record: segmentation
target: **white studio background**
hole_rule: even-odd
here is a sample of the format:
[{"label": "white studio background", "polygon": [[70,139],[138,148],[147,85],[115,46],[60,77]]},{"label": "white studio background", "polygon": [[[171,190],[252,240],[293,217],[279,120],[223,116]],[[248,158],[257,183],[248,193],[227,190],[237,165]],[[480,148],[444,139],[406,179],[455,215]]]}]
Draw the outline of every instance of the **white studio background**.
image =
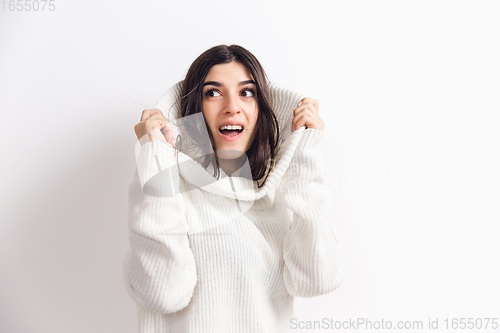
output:
[{"label": "white studio background", "polygon": [[[258,57],[272,81],[320,101],[320,115],[325,122],[326,139],[323,145],[327,174],[336,201],[330,212],[341,236],[344,253],[345,278],[342,287],[326,296],[295,300],[297,320],[356,320],[387,321],[439,319],[440,328],[451,318],[491,318],[500,316],[499,226],[500,178],[498,116],[500,109],[500,3],[496,1],[253,1],[249,2],[165,1],[75,1],[53,0],[55,11],[9,11],[7,0],[0,11],[0,132],[1,138],[0,283],[0,331],[12,333],[137,332],[135,305],[126,293],[122,280],[122,262],[128,248],[127,193],[134,169],[133,147],[136,139],[133,130],[143,109],[154,107],[159,97],[173,84],[182,79],[192,61],[206,49],[219,44],[240,44]],[[297,332],[332,331],[296,329]]]}]

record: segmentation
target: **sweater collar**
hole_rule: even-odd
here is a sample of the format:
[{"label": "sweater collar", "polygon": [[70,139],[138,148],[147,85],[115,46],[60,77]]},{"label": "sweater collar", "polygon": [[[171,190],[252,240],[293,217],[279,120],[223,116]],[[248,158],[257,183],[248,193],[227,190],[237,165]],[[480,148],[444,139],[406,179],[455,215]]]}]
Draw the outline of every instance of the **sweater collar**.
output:
[{"label": "sweater collar", "polygon": [[179,171],[184,179],[197,187],[209,192],[229,198],[246,201],[254,201],[273,191],[279,183],[289,166],[305,127],[301,127],[297,130],[291,133],[291,127],[293,116],[293,111],[296,107],[298,102],[304,97],[302,94],[280,87],[274,83],[268,82],[271,104],[277,118],[281,137],[278,148],[276,164],[274,168],[269,174],[264,186],[258,189],[258,182],[252,180],[248,159],[240,169],[238,176],[228,177],[226,173],[219,167],[220,176],[217,180],[213,175],[215,170],[211,164],[206,170],[196,159],[202,155],[213,154],[213,150],[207,133],[203,133],[205,130],[204,119],[201,113],[178,119],[179,103],[183,80],[170,87],[167,91],[159,100],[155,108],[160,109],[173,126],[174,141],[179,135],[183,142],[183,146],[190,146],[184,144],[189,137],[185,129],[195,125],[206,137],[207,146],[188,151],[178,151]]}]

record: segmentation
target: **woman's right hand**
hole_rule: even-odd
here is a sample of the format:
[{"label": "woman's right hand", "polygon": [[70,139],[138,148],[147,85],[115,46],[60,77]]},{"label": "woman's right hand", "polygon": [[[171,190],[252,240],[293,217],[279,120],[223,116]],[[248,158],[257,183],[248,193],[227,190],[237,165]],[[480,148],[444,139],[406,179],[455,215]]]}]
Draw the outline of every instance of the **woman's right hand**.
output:
[{"label": "woman's right hand", "polygon": [[147,109],[142,112],[141,119],[139,123],[135,125],[134,129],[137,137],[142,145],[148,142],[153,142],[158,141],[162,142],[167,143],[167,142],[174,146],[173,135],[173,128],[171,124],[167,118],[162,114],[161,110],[157,109]]}]

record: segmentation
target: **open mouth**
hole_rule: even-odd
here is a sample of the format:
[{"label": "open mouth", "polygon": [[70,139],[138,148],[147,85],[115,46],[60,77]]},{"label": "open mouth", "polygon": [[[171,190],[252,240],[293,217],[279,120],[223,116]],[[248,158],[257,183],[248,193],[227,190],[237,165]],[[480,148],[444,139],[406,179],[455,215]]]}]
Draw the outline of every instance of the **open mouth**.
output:
[{"label": "open mouth", "polygon": [[241,125],[230,125],[226,126],[222,126],[219,128],[219,132],[224,139],[228,141],[233,141],[237,139],[241,136],[244,129],[245,128]]},{"label": "open mouth", "polygon": [[242,129],[233,129],[235,130],[223,129],[224,130],[219,129],[219,132],[224,135],[227,136],[235,136],[239,134],[244,130]]},{"label": "open mouth", "polygon": [[219,127],[219,131],[222,135],[230,137],[239,135],[243,130],[244,128],[244,126],[240,124],[230,124],[228,125],[224,125]]}]

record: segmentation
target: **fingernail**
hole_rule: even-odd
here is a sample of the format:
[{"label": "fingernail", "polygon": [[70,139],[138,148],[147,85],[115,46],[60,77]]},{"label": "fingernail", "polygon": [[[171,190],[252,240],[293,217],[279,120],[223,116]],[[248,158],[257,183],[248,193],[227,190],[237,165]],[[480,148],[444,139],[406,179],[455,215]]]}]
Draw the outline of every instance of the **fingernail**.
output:
[{"label": "fingernail", "polygon": [[300,106],[302,104],[302,100],[300,101],[299,102],[297,106]]}]

